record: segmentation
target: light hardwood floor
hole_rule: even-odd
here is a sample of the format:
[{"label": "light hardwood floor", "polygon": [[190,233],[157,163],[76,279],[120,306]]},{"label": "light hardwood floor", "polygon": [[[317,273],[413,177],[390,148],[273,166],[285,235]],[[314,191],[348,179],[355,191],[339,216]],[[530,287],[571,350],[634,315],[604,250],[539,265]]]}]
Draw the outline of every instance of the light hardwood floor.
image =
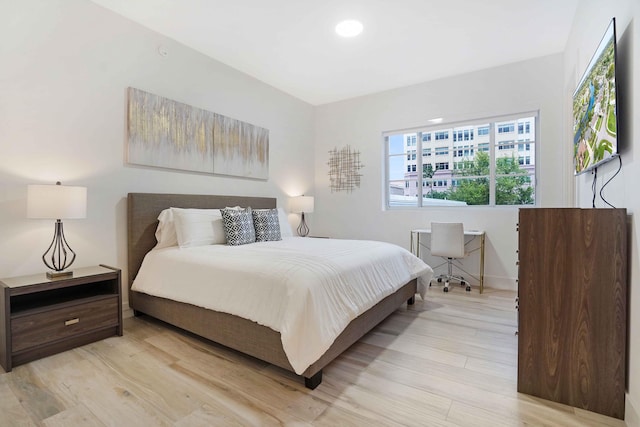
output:
[{"label": "light hardwood floor", "polygon": [[144,316],[125,320],[125,334],[21,366],[0,375],[0,426],[264,426],[279,425],[302,426],[497,426],[541,425],[550,426],[625,426],[622,421],[516,393],[517,351],[515,293],[486,289],[483,295],[454,287],[447,295],[434,286],[424,302],[418,298],[414,306],[401,308],[326,368],[322,384],[315,391],[305,389],[301,380],[290,373],[189,335]]}]

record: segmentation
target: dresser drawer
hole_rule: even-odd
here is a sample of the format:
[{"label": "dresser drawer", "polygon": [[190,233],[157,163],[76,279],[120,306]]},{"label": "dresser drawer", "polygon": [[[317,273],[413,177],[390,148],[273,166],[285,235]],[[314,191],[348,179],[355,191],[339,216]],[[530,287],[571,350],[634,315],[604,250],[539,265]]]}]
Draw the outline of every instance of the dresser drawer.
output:
[{"label": "dresser drawer", "polygon": [[78,301],[78,304],[63,307],[22,316],[11,319],[11,326],[12,338],[11,351],[14,353],[55,341],[79,335],[86,332],[119,324],[118,299],[117,294],[88,302]]}]

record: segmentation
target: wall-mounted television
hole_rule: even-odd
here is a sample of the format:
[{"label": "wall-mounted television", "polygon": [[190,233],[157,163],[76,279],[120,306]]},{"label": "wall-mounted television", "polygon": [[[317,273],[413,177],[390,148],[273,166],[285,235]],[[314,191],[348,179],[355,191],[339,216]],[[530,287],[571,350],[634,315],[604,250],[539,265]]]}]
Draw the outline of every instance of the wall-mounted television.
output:
[{"label": "wall-mounted television", "polygon": [[588,66],[579,82],[573,95],[573,125],[574,137],[573,141],[575,174],[577,175],[591,170],[602,164],[618,156],[618,112],[616,74],[616,40],[615,17],[610,23]]}]

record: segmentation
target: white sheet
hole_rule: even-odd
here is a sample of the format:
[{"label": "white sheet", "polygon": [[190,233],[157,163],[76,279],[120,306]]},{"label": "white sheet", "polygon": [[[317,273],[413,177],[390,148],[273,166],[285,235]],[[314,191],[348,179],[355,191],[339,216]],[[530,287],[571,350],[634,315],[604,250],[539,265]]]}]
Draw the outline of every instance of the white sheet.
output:
[{"label": "white sheet", "polygon": [[327,350],[349,322],[412,279],[418,277],[421,296],[434,271],[422,261],[403,248],[384,242],[290,237],[276,242],[263,242],[239,246],[215,245],[186,248],[173,247],[154,250],[147,254],[132,286],[134,290],[240,316],[280,332],[284,351],[296,373],[301,374]]}]

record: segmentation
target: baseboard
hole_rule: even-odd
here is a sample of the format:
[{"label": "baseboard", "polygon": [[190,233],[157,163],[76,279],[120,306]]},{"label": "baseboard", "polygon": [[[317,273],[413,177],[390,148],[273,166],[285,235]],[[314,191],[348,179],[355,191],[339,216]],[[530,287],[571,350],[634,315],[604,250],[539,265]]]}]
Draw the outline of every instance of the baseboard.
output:
[{"label": "baseboard", "polygon": [[627,427],[640,427],[640,417],[638,411],[638,406],[634,405],[627,392],[625,395],[625,423]]},{"label": "baseboard", "polygon": [[513,278],[509,277],[489,276],[485,274],[484,279],[484,287],[492,289],[503,290],[517,291],[517,280]]},{"label": "baseboard", "polygon": [[124,319],[135,316],[134,315],[133,310],[129,307],[128,303],[124,303],[122,309],[123,319]]}]

